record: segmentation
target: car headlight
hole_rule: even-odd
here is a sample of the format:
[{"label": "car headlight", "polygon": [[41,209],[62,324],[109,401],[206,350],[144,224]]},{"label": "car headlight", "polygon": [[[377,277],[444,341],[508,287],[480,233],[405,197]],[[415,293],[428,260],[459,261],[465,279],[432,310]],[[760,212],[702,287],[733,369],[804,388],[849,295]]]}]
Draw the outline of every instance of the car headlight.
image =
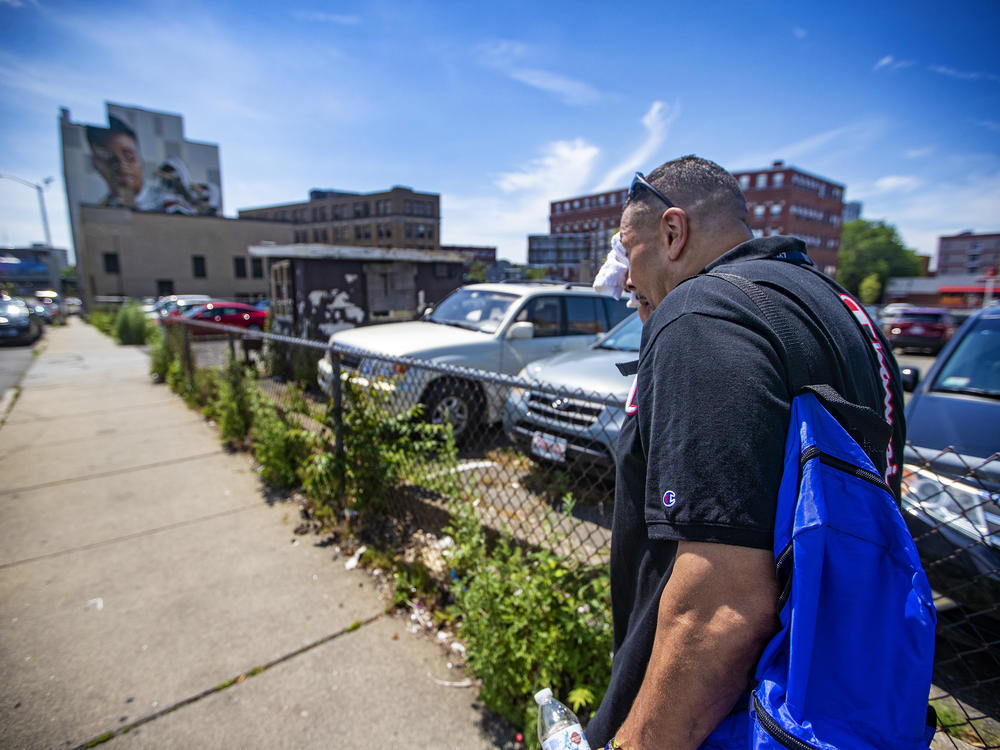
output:
[{"label": "car headlight", "polygon": [[960,481],[941,476],[929,470],[906,465],[902,479],[902,501],[907,510],[918,509],[937,521],[948,524],[953,528],[978,541],[993,545],[1000,545],[1000,538],[995,531],[1000,523],[998,515],[998,495]]}]

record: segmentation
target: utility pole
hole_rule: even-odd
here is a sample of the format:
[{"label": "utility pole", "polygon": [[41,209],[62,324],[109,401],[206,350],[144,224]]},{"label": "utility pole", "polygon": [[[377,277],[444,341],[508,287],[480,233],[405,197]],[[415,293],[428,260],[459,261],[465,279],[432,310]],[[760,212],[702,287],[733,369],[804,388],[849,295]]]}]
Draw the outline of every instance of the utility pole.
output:
[{"label": "utility pole", "polygon": [[47,187],[53,181],[53,177],[48,177],[43,180],[41,184],[37,184],[13,175],[7,174],[0,174],[0,180],[5,178],[19,183],[28,187],[34,188],[37,192],[44,231],[46,247],[51,248],[52,244],[44,197],[44,191]]}]

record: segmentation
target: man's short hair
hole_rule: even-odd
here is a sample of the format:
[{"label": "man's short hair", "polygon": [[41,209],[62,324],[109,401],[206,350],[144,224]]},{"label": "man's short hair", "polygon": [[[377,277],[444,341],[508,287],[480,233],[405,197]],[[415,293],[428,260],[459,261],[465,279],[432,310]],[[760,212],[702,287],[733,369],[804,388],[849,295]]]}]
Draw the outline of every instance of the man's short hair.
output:
[{"label": "man's short hair", "polygon": [[109,127],[107,128],[86,125],[86,136],[89,144],[92,146],[105,147],[110,140],[112,136],[121,133],[129,136],[137,143],[139,142],[133,129],[128,126],[125,122],[118,118],[113,116],[109,116]]},{"label": "man's short hair", "polygon": [[[716,163],[694,155],[688,155],[665,163],[651,172],[646,179],[676,205],[695,218],[714,216],[730,217],[745,223],[747,215],[746,200],[735,177]],[[643,224],[660,216],[665,208],[663,202],[648,190],[640,190],[624,204],[638,213],[637,220]]]}]

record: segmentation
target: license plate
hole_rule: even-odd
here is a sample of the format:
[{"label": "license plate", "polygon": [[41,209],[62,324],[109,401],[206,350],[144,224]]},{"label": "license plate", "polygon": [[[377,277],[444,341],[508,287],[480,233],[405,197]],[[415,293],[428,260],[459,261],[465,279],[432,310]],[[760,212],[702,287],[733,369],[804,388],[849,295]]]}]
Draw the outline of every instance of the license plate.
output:
[{"label": "license plate", "polygon": [[532,438],[531,449],[534,454],[542,458],[558,462],[565,462],[566,451],[567,443],[566,439],[540,432],[534,432]]}]

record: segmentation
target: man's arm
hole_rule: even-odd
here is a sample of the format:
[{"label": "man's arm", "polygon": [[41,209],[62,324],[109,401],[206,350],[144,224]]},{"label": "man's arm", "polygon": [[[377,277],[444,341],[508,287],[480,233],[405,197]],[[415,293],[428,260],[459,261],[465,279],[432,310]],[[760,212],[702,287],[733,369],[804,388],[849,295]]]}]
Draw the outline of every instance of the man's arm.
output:
[{"label": "man's arm", "polygon": [[659,602],[657,628],[650,660],[641,687],[627,718],[615,737],[624,750],[685,750],[697,748],[731,710],[747,686],[762,649],[778,628],[776,605],[778,594],[771,551],[711,543],[680,542],[674,567]]}]

